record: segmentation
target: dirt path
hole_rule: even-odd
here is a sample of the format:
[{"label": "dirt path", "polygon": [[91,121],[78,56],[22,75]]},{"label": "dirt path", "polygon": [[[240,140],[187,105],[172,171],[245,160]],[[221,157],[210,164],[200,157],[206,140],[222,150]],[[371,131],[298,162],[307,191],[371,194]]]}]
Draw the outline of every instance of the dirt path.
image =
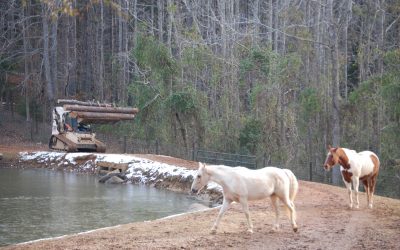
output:
[{"label": "dirt path", "polygon": [[83,234],[66,236],[60,239],[47,240],[21,245],[10,246],[3,249],[152,249],[156,248],[175,249],[258,249],[262,248],[275,249],[400,249],[400,240],[398,239],[400,231],[400,201],[382,197],[376,197],[374,210],[366,209],[365,193],[360,195],[360,209],[356,210],[347,209],[347,194],[344,188],[335,187],[327,185],[301,181],[299,193],[295,203],[297,208],[299,229],[299,233],[294,233],[284,212],[281,217],[281,229],[277,232],[272,230],[274,215],[269,200],[253,202],[249,205],[254,226],[254,234],[246,234],[246,221],[239,204],[234,204],[222,219],[218,233],[214,235],[210,235],[210,228],[219,210],[216,209],[147,222],[133,223]]}]

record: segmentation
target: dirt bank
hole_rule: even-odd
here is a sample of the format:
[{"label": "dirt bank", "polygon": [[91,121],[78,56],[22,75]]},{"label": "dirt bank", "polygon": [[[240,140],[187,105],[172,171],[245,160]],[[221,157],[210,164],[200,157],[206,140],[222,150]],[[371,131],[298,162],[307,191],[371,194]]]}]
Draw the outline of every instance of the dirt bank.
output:
[{"label": "dirt bank", "polygon": [[[150,249],[160,248],[171,249],[258,249],[262,248],[275,249],[400,249],[400,242],[398,238],[400,231],[400,200],[376,196],[374,210],[367,209],[365,193],[360,194],[360,209],[354,210],[347,209],[348,197],[344,188],[315,183],[300,181],[300,190],[295,202],[297,208],[299,232],[294,234],[284,211],[281,216],[281,230],[276,232],[272,230],[272,224],[274,220],[274,214],[269,200],[250,202],[250,210],[254,226],[254,234],[246,234],[246,220],[239,204],[234,204],[222,219],[218,233],[214,235],[210,235],[210,228],[218,213],[217,209],[178,216],[170,218],[146,222],[133,223],[107,229],[103,229],[82,234],[71,235],[57,239],[44,240],[26,244],[9,246],[2,249]],[[167,157],[147,155],[148,159],[161,161]],[[169,164],[179,165],[181,160],[168,157]],[[183,161],[191,167],[196,168],[196,163]]]}]

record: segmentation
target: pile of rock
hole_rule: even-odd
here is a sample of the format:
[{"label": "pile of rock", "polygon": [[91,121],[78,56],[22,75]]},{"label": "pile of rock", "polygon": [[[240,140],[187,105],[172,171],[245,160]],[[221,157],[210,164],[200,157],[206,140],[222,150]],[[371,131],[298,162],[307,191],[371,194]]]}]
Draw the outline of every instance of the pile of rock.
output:
[{"label": "pile of rock", "polygon": [[102,183],[116,184],[125,183],[129,180],[124,172],[120,172],[117,168],[116,170],[110,172],[100,177],[99,182]]}]

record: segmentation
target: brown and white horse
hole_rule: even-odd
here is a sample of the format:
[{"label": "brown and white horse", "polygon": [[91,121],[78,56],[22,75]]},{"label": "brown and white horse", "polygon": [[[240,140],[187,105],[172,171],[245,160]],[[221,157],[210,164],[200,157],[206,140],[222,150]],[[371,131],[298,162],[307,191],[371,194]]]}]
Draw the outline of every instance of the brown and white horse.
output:
[{"label": "brown and white horse", "polygon": [[329,146],[328,154],[323,167],[328,171],[336,165],[339,164],[343,180],[348,190],[350,202],[350,208],[353,208],[352,189],[352,184],[355,191],[356,201],[356,208],[359,208],[358,190],[359,186],[359,180],[361,180],[365,188],[367,195],[367,200],[369,208],[372,208],[373,204],[373,196],[375,189],[377,176],[379,171],[380,163],[379,159],[376,154],[370,151],[364,151],[357,153],[356,151],[345,148],[333,148]]}]

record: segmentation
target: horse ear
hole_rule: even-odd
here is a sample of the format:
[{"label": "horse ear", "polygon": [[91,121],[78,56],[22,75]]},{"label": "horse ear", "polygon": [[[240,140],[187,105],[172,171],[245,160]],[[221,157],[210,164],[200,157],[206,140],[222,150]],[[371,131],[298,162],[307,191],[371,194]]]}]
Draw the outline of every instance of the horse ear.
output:
[{"label": "horse ear", "polygon": [[199,169],[206,167],[205,166],[205,164],[201,163],[200,161],[199,164]]},{"label": "horse ear", "polygon": [[330,144],[329,144],[327,148],[329,150],[333,149],[332,148]]}]

